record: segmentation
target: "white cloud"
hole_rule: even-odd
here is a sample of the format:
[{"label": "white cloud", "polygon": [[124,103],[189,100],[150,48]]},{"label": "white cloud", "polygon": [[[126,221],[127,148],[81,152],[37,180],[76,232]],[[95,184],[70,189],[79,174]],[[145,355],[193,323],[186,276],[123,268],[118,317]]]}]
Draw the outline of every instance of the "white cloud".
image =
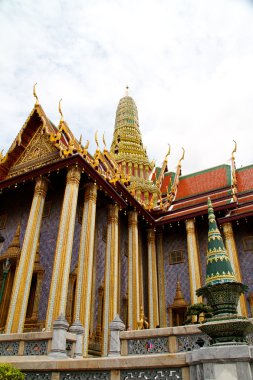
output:
[{"label": "white cloud", "polygon": [[253,163],[253,156],[250,137],[253,123],[253,76],[252,72],[253,62],[253,5],[251,1],[241,0],[170,1],[160,0],[91,0],[70,2],[61,0],[41,1],[34,2],[30,0],[16,1],[5,0],[0,3],[0,34],[4,37],[0,41],[0,79],[1,147],[7,149],[18,132],[33,106],[32,89],[33,83],[38,82],[37,90],[41,103],[49,118],[57,124],[59,117],[57,109],[59,98],[63,98],[62,106],[65,117],[77,137],[81,134],[92,141],[91,150],[96,149],[93,142],[95,130],[106,133],[108,145],[112,137],[116,107],[119,99],[124,94],[124,85],[129,84],[130,92],[137,104],[144,143],[151,158],[155,158],[158,164],[162,161],[167,149],[167,143],[171,143],[172,151],[169,164],[173,170],[181,154],[181,146],[185,146],[186,152],[183,173],[200,170],[226,162],[233,148],[233,138],[238,142],[237,166]]}]

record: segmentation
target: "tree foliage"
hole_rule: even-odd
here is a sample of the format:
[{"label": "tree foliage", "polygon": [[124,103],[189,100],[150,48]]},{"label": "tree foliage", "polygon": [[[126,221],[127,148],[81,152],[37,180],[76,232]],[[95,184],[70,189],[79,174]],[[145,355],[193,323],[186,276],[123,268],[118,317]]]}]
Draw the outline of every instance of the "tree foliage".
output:
[{"label": "tree foliage", "polygon": [[18,369],[7,363],[2,363],[4,364],[0,364],[0,380],[25,380],[25,374],[23,373]]},{"label": "tree foliage", "polygon": [[191,323],[192,318],[190,317],[195,316],[197,316],[197,320],[196,323],[199,323],[199,319],[201,314],[203,313],[205,318],[210,318],[212,315],[212,308],[209,306],[203,303],[197,303],[192,305],[187,308],[187,312],[186,314],[187,318],[185,322],[186,323]]}]

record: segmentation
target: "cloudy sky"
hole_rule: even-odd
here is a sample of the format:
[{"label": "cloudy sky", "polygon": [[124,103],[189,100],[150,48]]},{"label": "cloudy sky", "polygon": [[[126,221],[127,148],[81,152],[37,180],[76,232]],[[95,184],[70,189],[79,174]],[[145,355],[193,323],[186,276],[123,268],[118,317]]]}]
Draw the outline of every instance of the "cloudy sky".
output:
[{"label": "cloudy sky", "polygon": [[174,170],[181,153],[181,147],[185,147],[186,153],[182,169],[185,174],[229,162],[233,146],[233,140],[237,141],[238,147],[236,158],[237,167],[253,164],[253,0],[247,0],[39,0],[0,0],[0,107],[1,123],[0,148],[7,150],[32,109],[34,102],[32,91],[33,84],[38,81],[37,92],[41,104],[49,118],[57,125],[59,121],[58,102],[61,97],[64,116],[77,138],[82,132],[83,140],[90,139],[91,154],[95,151],[94,134],[97,129],[101,138],[104,131],[109,146],[112,137],[116,107],[126,85],[130,86],[130,94],[137,104],[142,134],[150,159],[155,159],[157,165],[161,164],[169,142],[172,146],[168,169]]}]

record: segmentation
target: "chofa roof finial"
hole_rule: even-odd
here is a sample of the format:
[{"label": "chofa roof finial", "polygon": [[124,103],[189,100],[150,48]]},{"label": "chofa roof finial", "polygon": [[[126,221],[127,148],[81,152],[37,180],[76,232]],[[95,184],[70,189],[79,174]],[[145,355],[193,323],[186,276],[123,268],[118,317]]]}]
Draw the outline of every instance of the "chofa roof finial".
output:
[{"label": "chofa roof finial", "polygon": [[62,97],[59,102],[58,109],[61,116],[60,122],[64,121],[64,119],[61,107]]},{"label": "chofa roof finial", "polygon": [[37,82],[36,82],[33,87],[33,95],[36,99],[36,104],[35,102],[36,105],[39,104],[39,100],[37,95],[36,92],[36,88]]}]

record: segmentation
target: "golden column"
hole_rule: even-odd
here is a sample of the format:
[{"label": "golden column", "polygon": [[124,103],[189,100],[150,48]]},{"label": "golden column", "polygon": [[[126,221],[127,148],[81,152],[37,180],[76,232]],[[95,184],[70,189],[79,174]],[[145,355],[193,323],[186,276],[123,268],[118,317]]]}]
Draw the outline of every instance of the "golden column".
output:
[{"label": "golden column", "polygon": [[78,267],[76,285],[75,307],[74,314],[74,321],[80,321],[83,326],[84,326],[85,330],[84,334],[83,355],[87,357],[88,351],[89,330],[90,318],[90,306],[92,290],[93,257],[94,247],[95,222],[96,210],[97,189],[95,183],[90,183],[85,186],[84,202],[79,250],[78,263]]},{"label": "golden column", "polygon": [[159,323],[158,299],[157,273],[156,251],[155,240],[155,231],[152,229],[147,229],[148,252],[148,288],[149,310],[149,320],[150,328],[155,328]]},{"label": "golden column", "polygon": [[158,287],[159,307],[160,323],[160,327],[167,327],[166,316],[165,293],[165,285],[164,264],[164,260],[163,239],[163,234],[161,230],[157,233],[157,263],[159,276],[158,277]]},{"label": "golden column", "polygon": [[196,292],[201,286],[201,280],[199,260],[199,256],[195,228],[195,223],[193,219],[187,219],[186,222],[187,241],[188,259],[189,271],[190,285],[190,289],[191,305],[201,301],[202,297],[197,297]]},{"label": "golden column", "polygon": [[138,250],[138,214],[135,210],[128,213],[128,324],[131,329],[137,329],[137,322],[139,321],[140,317],[139,289],[139,274],[138,263],[139,259]]},{"label": "golden column", "polygon": [[52,327],[52,323],[61,315],[65,316],[68,290],[69,276],[71,260],[74,232],[78,191],[81,174],[81,169],[75,166],[68,169],[65,191],[61,213],[60,221],[55,253],[53,270],[46,319],[46,329],[50,329]]},{"label": "golden column", "polygon": [[[241,271],[239,263],[237,250],[234,237],[232,224],[229,222],[222,224],[224,235],[226,248],[233,268],[236,276],[236,280],[239,282],[242,282],[242,278]],[[247,318],[247,308],[246,303],[245,296],[243,293],[240,297],[240,303],[238,304],[239,312],[242,316],[246,316]]]},{"label": "golden column", "polygon": [[5,333],[22,333],[24,325],[32,278],[33,270],[35,259],[41,224],[44,205],[48,185],[48,181],[42,177],[36,179],[35,190],[27,225],[22,248],[18,267],[15,275],[10,304],[7,319]]},{"label": "golden column", "polygon": [[108,210],[107,230],[106,253],[105,266],[104,289],[103,316],[103,338],[102,355],[106,356],[108,352],[108,344],[109,324],[115,317],[118,311],[118,307],[117,303],[118,297],[118,215],[119,209],[117,205],[109,205]]},{"label": "golden column", "polygon": [[[139,281],[139,306],[142,306],[144,311],[144,296],[143,277],[143,243],[142,238],[141,229],[138,229],[138,254],[139,258],[138,263]],[[140,310],[139,311],[140,313]]]}]

